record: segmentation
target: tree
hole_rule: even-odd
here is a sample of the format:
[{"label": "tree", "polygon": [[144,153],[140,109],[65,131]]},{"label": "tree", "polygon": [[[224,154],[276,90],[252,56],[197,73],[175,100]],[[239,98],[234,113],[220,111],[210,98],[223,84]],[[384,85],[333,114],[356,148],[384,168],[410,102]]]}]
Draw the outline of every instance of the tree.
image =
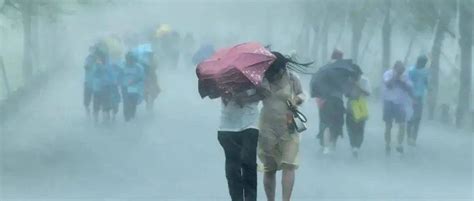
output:
[{"label": "tree", "polygon": [[391,45],[391,31],[392,27],[391,22],[391,0],[385,0],[385,15],[382,30],[382,65],[385,71],[390,65]]},{"label": "tree", "polygon": [[438,21],[436,26],[433,44],[431,51],[431,60],[432,58],[430,69],[431,72],[430,77],[430,88],[428,97],[428,118],[433,121],[437,105],[438,94],[439,90],[439,79],[440,59],[443,42],[445,38],[445,34],[449,32],[449,24],[452,18],[455,8],[452,1],[438,1],[440,2],[433,2],[437,4],[435,6],[435,19]]},{"label": "tree", "polygon": [[34,73],[33,63],[38,61],[38,51],[39,47],[38,34],[38,18],[41,16],[47,16],[50,18],[57,18],[61,14],[67,13],[61,6],[62,3],[68,3],[60,0],[5,0],[4,6],[8,6],[13,8],[21,14],[21,19],[23,26],[23,36],[24,40],[23,55],[23,63],[22,68],[24,81],[25,83],[30,82]]},{"label": "tree", "polygon": [[351,45],[351,52],[352,58],[354,62],[358,62],[359,58],[359,54],[360,44],[362,36],[363,31],[367,23],[368,18],[378,9],[375,9],[379,6],[377,1],[366,0],[361,2],[359,1],[351,1],[350,13],[351,31],[352,36]]},{"label": "tree", "polygon": [[459,32],[460,36],[459,40],[459,44],[461,52],[461,62],[460,83],[458,103],[456,114],[456,126],[459,128],[463,126],[465,118],[466,111],[469,111],[470,107],[471,99],[472,70],[472,56],[473,34],[473,12],[474,6],[472,0],[461,0],[459,10]]},{"label": "tree", "polygon": [[439,83],[440,61],[442,54],[443,43],[445,39],[446,33],[454,37],[454,33],[450,29],[450,24],[456,12],[456,1],[434,0],[404,0],[405,8],[409,10],[409,17],[405,20],[409,20],[409,24],[415,32],[414,35],[418,32],[424,32],[428,31],[433,33],[433,38],[431,50],[431,65],[429,69],[430,71],[430,84],[428,92],[428,118],[432,121],[435,117],[435,113],[437,106],[439,90]]},{"label": "tree", "polygon": [[[345,7],[340,5],[348,5],[347,0],[331,0],[326,2],[324,6],[324,16],[320,32],[321,36],[320,35],[321,49],[320,53],[321,63],[325,63],[329,60],[328,51],[329,36],[329,32],[333,24],[341,23],[345,26],[345,21],[347,17],[348,6]],[[343,32],[339,32],[337,40],[339,40]],[[341,31],[345,30],[342,26]]]}]

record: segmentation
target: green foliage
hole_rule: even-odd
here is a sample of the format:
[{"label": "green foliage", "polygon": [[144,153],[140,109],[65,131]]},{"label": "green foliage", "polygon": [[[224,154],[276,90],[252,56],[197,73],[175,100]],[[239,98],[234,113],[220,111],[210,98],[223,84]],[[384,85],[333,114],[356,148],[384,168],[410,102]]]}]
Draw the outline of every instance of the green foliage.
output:
[{"label": "green foliage", "polygon": [[[62,15],[66,15],[74,13],[72,11],[67,9],[66,6],[72,2],[65,0],[5,0],[5,3],[3,7],[9,6],[10,8],[15,10],[22,15],[29,15],[38,17],[39,16],[44,17],[48,19],[53,22],[57,21],[58,17]],[[0,12],[4,11],[6,9],[2,9]]]},{"label": "green foliage", "polygon": [[[444,18],[448,20],[448,25],[451,20],[456,14],[456,0],[402,0],[402,11],[406,9],[405,13],[407,14],[406,21],[404,22],[409,22],[406,24],[410,26],[416,31],[421,32],[428,31],[432,31],[437,24],[440,19]],[[446,31],[450,32],[449,27],[445,27]]]}]

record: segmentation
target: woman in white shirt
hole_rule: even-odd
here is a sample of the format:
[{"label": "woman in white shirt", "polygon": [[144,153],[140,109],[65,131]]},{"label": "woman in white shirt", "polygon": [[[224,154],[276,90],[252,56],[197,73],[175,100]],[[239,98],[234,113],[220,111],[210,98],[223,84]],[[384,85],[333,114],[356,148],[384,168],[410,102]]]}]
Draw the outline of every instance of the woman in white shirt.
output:
[{"label": "woman in white shirt", "polygon": [[221,119],[218,134],[218,139],[224,150],[226,159],[225,168],[229,191],[232,201],[256,201],[257,197],[257,168],[256,155],[259,131],[257,125],[259,115],[258,106],[262,97],[257,93],[257,90],[253,89],[233,96],[229,98],[222,98],[222,102]]}]

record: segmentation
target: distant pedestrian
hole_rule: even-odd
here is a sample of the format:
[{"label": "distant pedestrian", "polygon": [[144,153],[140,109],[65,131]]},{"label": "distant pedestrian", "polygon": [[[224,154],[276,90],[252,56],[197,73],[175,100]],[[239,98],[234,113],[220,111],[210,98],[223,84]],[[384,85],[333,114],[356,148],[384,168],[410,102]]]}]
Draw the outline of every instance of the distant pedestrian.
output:
[{"label": "distant pedestrian", "polygon": [[354,157],[358,157],[359,150],[363,142],[364,137],[365,125],[368,117],[367,102],[366,98],[371,94],[371,89],[369,81],[366,77],[362,76],[362,71],[358,65],[354,64],[353,66],[357,74],[355,79],[355,83],[353,87],[347,96],[348,98],[347,104],[346,125],[352,151]]},{"label": "distant pedestrian", "polygon": [[112,79],[111,88],[112,103],[111,120],[114,121],[116,120],[116,116],[119,110],[119,106],[122,101],[120,91],[120,87],[122,83],[123,73],[122,64],[120,64],[120,61],[113,61],[115,62],[110,62],[109,69],[110,67],[111,79]]},{"label": "distant pedestrian", "polygon": [[323,154],[330,154],[335,150],[337,139],[342,136],[343,132],[344,119],[345,109],[343,100],[343,96],[348,94],[350,90],[353,87],[356,74],[353,67],[352,61],[343,59],[343,53],[338,50],[334,50],[330,62],[319,69],[318,72],[313,75],[310,86],[311,90],[311,97],[315,97],[319,110],[319,132],[317,136],[323,149]]},{"label": "distant pedestrian", "polygon": [[401,61],[397,61],[392,69],[387,70],[383,75],[384,87],[383,98],[384,102],[383,107],[383,119],[385,122],[385,132],[386,154],[390,156],[391,150],[391,130],[394,122],[398,123],[398,143],[396,150],[400,153],[404,153],[403,144],[405,133],[405,128],[407,120],[412,116],[412,103],[411,99],[412,93],[412,87],[407,74],[405,71],[405,67]]},{"label": "distant pedestrian", "polygon": [[102,113],[103,122],[108,123],[111,119],[111,112],[113,108],[113,102],[114,104],[113,95],[113,74],[110,66],[109,66],[107,54],[99,51],[97,54],[97,59],[94,65],[95,65],[93,76],[93,107],[94,119],[97,124],[99,121],[99,115],[101,111]]},{"label": "distant pedestrian", "polygon": [[428,58],[424,55],[418,57],[416,65],[409,70],[408,75],[410,80],[413,84],[413,96],[414,94],[413,103],[413,117],[408,121],[407,130],[408,137],[407,140],[408,145],[415,146],[417,140],[419,129],[420,123],[422,118],[424,97],[428,87],[428,73],[425,67],[427,63]]},{"label": "distant pedestrian", "polygon": [[135,117],[137,105],[138,105],[143,96],[144,78],[145,76],[143,68],[138,64],[138,60],[137,56],[132,52],[127,52],[126,58],[125,65],[123,69],[122,88],[123,110],[124,117],[127,122],[131,120]]}]

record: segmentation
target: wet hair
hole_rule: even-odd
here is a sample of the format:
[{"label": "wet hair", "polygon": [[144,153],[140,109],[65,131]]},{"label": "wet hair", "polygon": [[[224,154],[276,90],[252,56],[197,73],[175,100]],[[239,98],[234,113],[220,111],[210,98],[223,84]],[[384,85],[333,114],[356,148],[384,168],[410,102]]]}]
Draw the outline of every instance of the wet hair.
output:
[{"label": "wet hair", "polygon": [[300,63],[296,61],[295,61],[289,57],[285,56],[279,52],[274,51],[270,52],[276,57],[275,61],[272,63],[265,73],[265,76],[268,78],[272,77],[283,70],[290,69],[296,72],[305,74],[309,74],[308,70],[307,68],[315,62],[304,63]]},{"label": "wet hair", "polygon": [[393,68],[396,69],[403,69],[404,72],[405,68],[405,67],[402,61],[398,60],[399,61],[395,61],[397,62],[395,63]]},{"label": "wet hair", "polygon": [[265,72],[265,77],[270,78],[271,78],[277,74],[281,71],[286,69],[286,66],[288,62],[287,60],[281,53],[277,52],[271,52],[276,58],[273,62]]},{"label": "wet hair", "polygon": [[428,61],[428,60],[427,56],[423,55],[422,55],[418,57],[416,64],[416,68],[424,68],[426,65]]}]

